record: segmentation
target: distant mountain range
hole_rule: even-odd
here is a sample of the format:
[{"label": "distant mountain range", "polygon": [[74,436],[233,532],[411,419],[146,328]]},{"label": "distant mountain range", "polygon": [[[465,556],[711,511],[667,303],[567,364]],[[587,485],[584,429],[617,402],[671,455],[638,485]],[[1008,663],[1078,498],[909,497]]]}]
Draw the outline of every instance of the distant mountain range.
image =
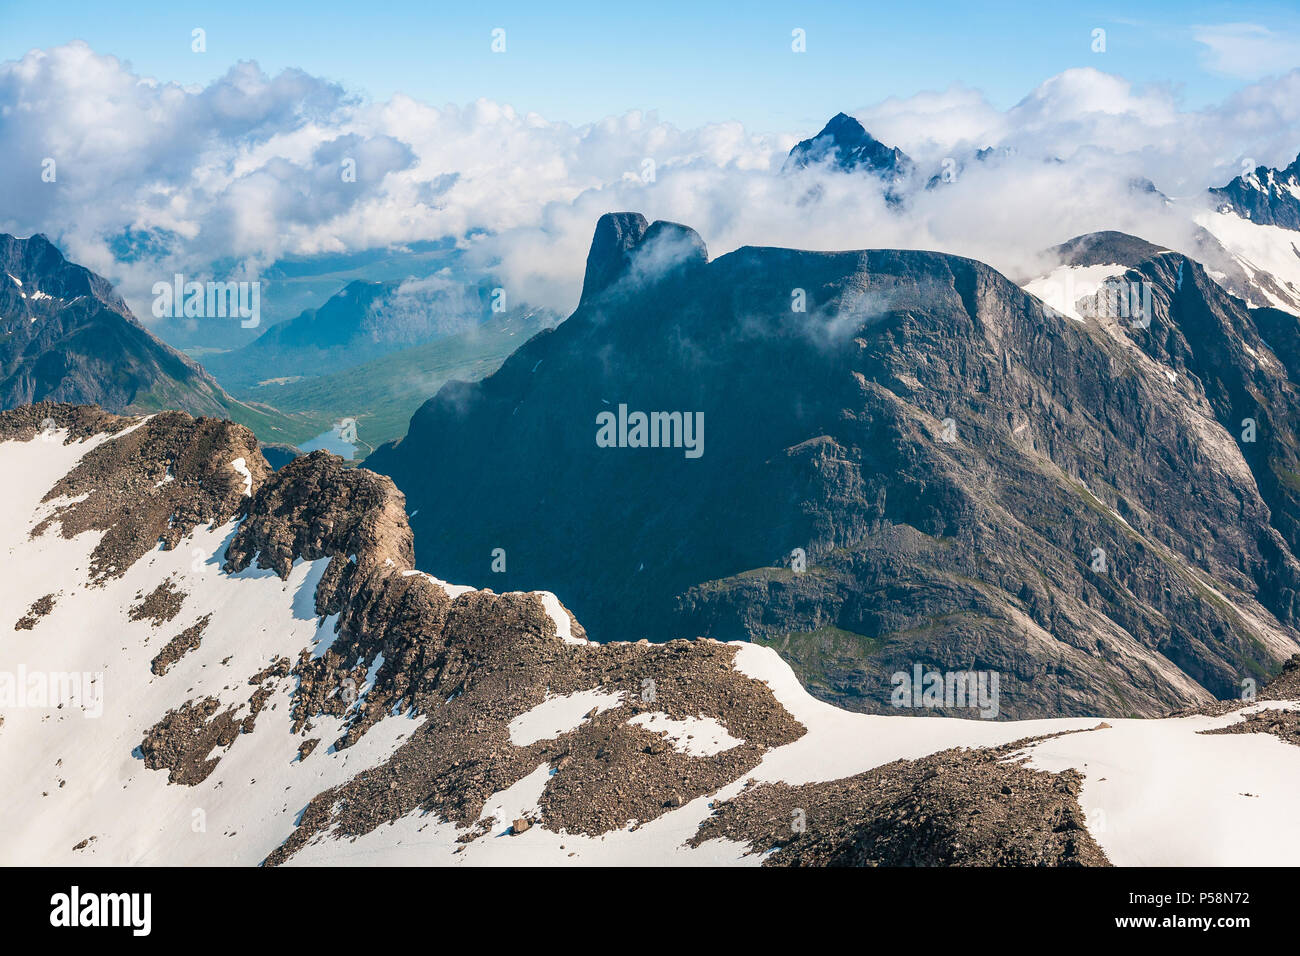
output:
[{"label": "distant mountain range", "polygon": [[535,334],[558,323],[560,316],[547,309],[518,310],[494,316],[467,330],[396,351],[341,370],[313,376],[272,381],[238,390],[239,396],[293,414],[324,416],[333,421],[353,418],[358,457],[363,457],[383,442],[403,436],[413,413],[445,383],[451,379],[476,380],[494,372],[512,352]]},{"label": "distant mountain range", "polygon": [[472,330],[491,318],[502,314],[516,319],[535,310],[505,301],[494,310],[494,288],[488,281],[468,286],[454,279],[431,278],[383,282],[352,281],[330,297],[320,308],[306,310],[297,317],[272,326],[250,344],[236,350],[204,356],[205,366],[229,388],[240,389],[278,380],[328,375],[425,342]]},{"label": "distant mountain range", "polygon": [[[165,343],[138,321],[107,279],[68,261],[43,235],[24,240],[0,235],[0,406],[9,407],[46,400],[91,403],[118,413],[173,409],[234,420],[253,427],[264,443],[285,445],[276,460],[346,418],[355,419],[362,451],[403,433],[413,411],[448,378],[480,377],[494,370],[522,341],[559,320],[553,311],[518,305],[495,311],[491,286],[467,286],[440,277],[388,282],[352,281],[321,306],[272,327],[243,349],[204,356],[204,366]],[[240,397],[231,396],[205,366],[215,368]],[[235,319],[198,319],[211,325],[239,325]]]},{"label": "distant mountain range", "polygon": [[[350,252],[281,258],[260,271],[256,277],[261,285],[260,320],[257,326],[244,327],[239,321],[215,321],[199,318],[147,318],[149,329],[169,344],[195,357],[241,348],[265,333],[270,327],[321,306],[347,284],[354,281],[398,283],[411,276],[428,276],[444,270],[463,271],[460,265],[461,254],[454,238],[413,242],[398,248],[381,247]],[[122,242],[111,247],[120,252],[119,261],[132,262],[139,258],[139,251]],[[220,262],[211,267],[218,279],[235,268],[236,262]],[[166,245],[155,252],[166,254]]]}]

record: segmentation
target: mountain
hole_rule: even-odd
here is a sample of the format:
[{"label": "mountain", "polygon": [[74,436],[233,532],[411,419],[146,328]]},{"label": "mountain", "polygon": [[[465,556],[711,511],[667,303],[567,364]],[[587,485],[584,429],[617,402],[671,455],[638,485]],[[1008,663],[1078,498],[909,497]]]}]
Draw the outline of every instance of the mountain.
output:
[{"label": "mountain", "polygon": [[256,429],[265,441],[282,441],[303,430],[313,434],[327,426],[309,414],[288,416],[258,401],[242,402],[231,397],[202,367],[155,336],[138,321],[106,279],[70,261],[42,234],[24,240],[0,233],[0,409],[38,401],[92,403],[115,412],[173,409],[234,420]]},{"label": "mountain", "polygon": [[1068,718],[1027,723],[848,714],[811,699],[771,648],[706,640],[592,645],[558,598],[543,592],[499,594],[450,585],[412,568],[412,536],[401,495],[389,480],[318,451],[270,472],[247,428],[168,411],[145,419],[111,416],[96,408],[46,404],[0,412],[0,553],[7,555],[0,617],[12,631],[0,644],[0,773],[0,863],[81,865],[548,864],[932,865],[1285,864],[1300,850],[1291,798],[1300,783],[1294,714],[1300,699],[1300,658],[1257,697],[1163,720]]},{"label": "mountain", "polygon": [[[376,247],[349,253],[324,253],[280,258],[257,273],[261,293],[258,325],[245,328],[241,322],[215,322],[192,318],[162,318],[149,322],[150,330],[170,344],[195,358],[240,348],[252,343],[272,326],[321,306],[351,281],[399,283],[411,276],[427,276],[444,271],[464,271],[461,262],[462,255],[453,236],[437,240],[417,241],[397,247]],[[111,244],[118,261],[129,262],[139,259],[139,253],[128,241]],[[213,266],[220,271],[232,272],[238,263],[224,261]],[[155,254],[182,251],[165,244]]]},{"label": "mountain", "polygon": [[1228,251],[1234,264],[1247,275],[1250,287],[1249,302],[1253,305],[1277,307],[1300,316],[1300,162],[1300,157],[1284,170],[1274,170],[1261,166],[1232,180],[1227,186],[1208,191],[1214,207],[1195,214],[1195,222],[1209,232]]},{"label": "mountain", "polygon": [[[1146,328],[1092,309],[1093,317],[1065,315],[979,262],[937,253],[883,250],[831,253],[746,247],[709,262],[701,239],[687,228],[622,212],[598,223],[581,304],[566,322],[533,338],[481,383],[449,383],[414,415],[406,438],[376,450],[366,464],[394,479],[409,503],[418,567],[494,589],[546,588],[562,595],[597,641],[704,636],[758,641],[780,649],[816,697],[877,714],[890,708],[890,676],[921,663],[943,670],[988,669],[1002,673],[1002,715],[1015,718],[1106,712],[1144,715],[1238,694],[1244,679],[1263,681],[1295,650],[1300,536],[1297,363],[1300,332],[1288,313],[1246,307],[1186,256],[1157,250],[1133,271],[1107,270],[1150,294]],[[682,413],[674,447],[639,447],[631,413]]]},{"label": "mountain", "polygon": [[504,315],[519,320],[534,311],[526,306],[506,306],[505,300],[497,298],[501,291],[485,282],[470,286],[442,276],[400,281],[351,281],[317,309],[309,309],[294,318],[273,326],[251,343],[239,349],[203,357],[206,367],[227,387],[237,391],[268,383],[275,384],[336,373],[419,344],[472,330],[486,320]]},{"label": "mountain", "polygon": [[[813,166],[824,166],[840,172],[873,174],[891,185],[900,184],[913,173],[914,165],[910,158],[899,149],[886,146],[871,136],[857,120],[840,112],[815,137],[801,141],[792,148],[783,166],[783,174]],[[892,191],[888,194],[892,198],[897,198]]]},{"label": "mountain", "polygon": [[[1062,311],[1070,311],[1048,297],[1048,289],[1063,291],[1067,275],[1073,285],[1088,284],[1087,275],[1099,280],[1135,267],[1155,255],[1176,250],[1162,248],[1144,239],[1117,231],[1100,231],[1075,237],[1044,252],[1046,272],[1018,283]],[[1203,265],[1207,272],[1220,286],[1252,307],[1264,304],[1275,304],[1300,316],[1300,288],[1289,288],[1274,275],[1232,251],[1204,226],[1194,225],[1183,252]],[[1232,215],[1231,217],[1247,229],[1255,228]]]},{"label": "mountain", "polygon": [[1211,189],[1209,193],[1220,202],[1219,211],[1233,213],[1254,223],[1300,231],[1300,156],[1289,166],[1280,170],[1262,166],[1238,176],[1225,186]]},{"label": "mountain", "polygon": [[48,400],[98,404],[111,410],[177,408],[197,414],[225,415],[228,397],[199,366],[152,335],[137,321],[106,279],[67,260],[43,234],[24,239],[0,234],[0,405],[6,408],[35,401]]},{"label": "mountain", "polygon": [[254,386],[258,381],[316,375],[339,366],[358,364],[383,352],[384,346],[377,337],[366,335],[366,326],[372,307],[392,293],[398,283],[354,280],[334,294],[319,308],[305,310],[296,317],[271,326],[250,343],[236,350],[206,355],[203,360],[209,370],[230,388]]},{"label": "mountain", "polygon": [[[340,371],[292,381],[276,380],[237,391],[241,398],[268,404],[284,412],[326,417],[334,421],[353,418],[360,448],[367,453],[383,442],[404,435],[411,416],[429,396],[451,379],[475,380],[495,371],[516,348],[537,332],[555,325],[560,317],[548,309],[528,309],[495,315],[471,329],[407,348]],[[306,427],[289,440],[302,443],[316,435]]]}]

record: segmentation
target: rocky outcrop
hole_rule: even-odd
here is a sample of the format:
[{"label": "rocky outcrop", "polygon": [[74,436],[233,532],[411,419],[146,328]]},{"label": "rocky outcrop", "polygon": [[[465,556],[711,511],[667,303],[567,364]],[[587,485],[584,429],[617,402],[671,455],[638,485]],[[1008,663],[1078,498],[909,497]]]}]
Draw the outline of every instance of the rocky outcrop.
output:
[{"label": "rocky outcrop", "polygon": [[694,846],[719,836],[749,845],[752,853],[766,853],[766,866],[999,866],[1070,867],[1110,865],[1105,854],[1090,834],[1077,799],[1083,778],[1073,769],[1054,774],[1033,770],[1007,758],[1027,742],[1023,741],[984,750],[951,749],[912,761],[900,760],[842,780],[791,787],[785,784],[757,784],[719,806],[692,840]]},{"label": "rocky outcrop", "polygon": [[648,224],[644,217],[636,213],[610,213],[599,219],[586,265],[581,301],[588,304],[609,296],[616,296],[645,286],[649,282],[682,281],[707,262],[707,249],[701,237],[694,230],[677,223],[658,221]]},{"label": "rocky outcrop", "polygon": [[[558,637],[556,624],[537,595],[470,592],[452,597],[440,582],[410,570],[414,555],[400,495],[387,478],[344,466],[337,457],[317,452],[294,461],[262,484],[228,550],[226,571],[238,571],[253,562],[285,575],[295,559],[330,559],[316,591],[317,613],[336,616],[336,640],[319,659],[305,654],[295,666],[294,731],[300,731],[319,713],[350,714],[350,727],[333,746],[350,747],[390,711],[430,714],[434,717],[383,765],[312,801],[296,834],[270,860],[279,863],[323,830],[359,834],[420,807],[467,826],[476,820],[486,800],[549,761],[556,767],[541,803],[551,827],[592,834],[654,818],[680,802],[710,792],[756,765],[765,750],[798,737],[803,731],[763,686],[730,667],[735,650],[712,642],[600,646]],[[522,747],[510,744],[510,719],[552,697],[598,689],[620,700],[573,732]],[[742,743],[710,760],[678,754],[653,732],[627,723],[638,712],[717,720]]]},{"label": "rocky outcrop", "polygon": [[261,482],[270,469],[257,451],[257,440],[248,429],[221,419],[195,419],[182,412],[164,412],[139,421],[108,415],[93,409],[45,404],[0,412],[0,439],[41,435],[44,440],[70,440],[102,430],[118,436],[89,450],[74,468],[50,489],[44,500],[56,503],[52,513],[33,528],[34,537],[56,530],[68,539],[86,531],[104,532],[91,555],[90,580],[120,576],[145,553],[158,545],[170,549],[199,525],[223,523],[241,512],[250,489]]}]

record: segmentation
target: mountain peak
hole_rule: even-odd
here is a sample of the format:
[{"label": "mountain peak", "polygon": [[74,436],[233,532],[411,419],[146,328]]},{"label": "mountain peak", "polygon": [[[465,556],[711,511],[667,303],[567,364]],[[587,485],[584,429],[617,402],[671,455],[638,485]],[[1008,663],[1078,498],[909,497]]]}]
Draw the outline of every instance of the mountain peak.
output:
[{"label": "mountain peak", "polygon": [[845,113],[839,111],[825,126],[820,135],[841,135],[858,139],[870,136],[859,121]]},{"label": "mountain peak", "polygon": [[658,274],[674,264],[707,261],[707,246],[695,230],[677,223],[661,220],[649,223],[642,214],[633,211],[603,214],[597,222],[586,264],[581,302],[585,303],[611,287],[631,271],[634,260],[648,273]]},{"label": "mountain peak", "polygon": [[1257,224],[1270,225],[1300,231],[1300,154],[1294,161],[1284,169],[1275,169],[1261,165],[1240,174],[1225,186],[1208,190],[1219,201],[1219,211],[1234,213]]},{"label": "mountain peak", "polygon": [[836,114],[815,137],[801,141],[791,151],[782,171],[804,168],[828,162],[837,170],[848,172],[864,170],[892,178],[908,174],[912,167],[912,161],[899,149],[887,146],[872,136],[858,120],[842,112]]},{"label": "mountain peak", "polygon": [[644,237],[649,224],[643,214],[631,212],[620,212],[603,214],[597,222],[586,264],[582,294],[581,299],[585,301],[606,288],[623,272],[630,260],[630,253]]}]

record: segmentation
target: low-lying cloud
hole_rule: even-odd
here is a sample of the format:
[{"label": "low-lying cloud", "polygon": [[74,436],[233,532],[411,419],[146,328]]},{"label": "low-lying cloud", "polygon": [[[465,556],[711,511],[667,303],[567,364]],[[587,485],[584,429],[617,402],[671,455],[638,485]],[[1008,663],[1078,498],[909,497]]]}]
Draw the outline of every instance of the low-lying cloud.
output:
[{"label": "low-lying cloud", "polygon": [[[576,127],[485,100],[460,107],[435,107],[401,95],[377,104],[300,70],[268,76],[253,62],[241,62],[205,88],[187,87],[139,76],[128,64],[76,42],[0,64],[0,229],[22,235],[45,231],[74,259],[114,279],[141,316],[152,283],[179,270],[192,277],[252,278],[280,256],[346,252],[450,236],[459,239],[473,268],[506,284],[512,300],[569,311],[577,302],[588,245],[599,214],[625,209],[690,225],[703,236],[713,257],[744,245],[779,245],[813,249],[928,248],[980,258],[1013,275],[1031,270],[1035,251],[1083,232],[1106,228],[1135,232],[1160,243],[1179,244],[1207,186],[1225,183],[1248,162],[1284,166],[1300,149],[1300,68],[1245,87],[1220,105],[1186,110],[1170,87],[1141,87],[1093,69],[1073,69],[1047,80],[1009,110],[995,109],[978,90],[959,86],[885,101],[853,112],[873,135],[916,159],[921,181],[901,210],[888,205],[874,179],[813,169],[779,174],[791,145],[816,130],[759,133],[728,122],[684,130],[637,111]],[[957,180],[926,190],[923,183],[947,161]],[[1131,185],[1144,177],[1177,201],[1172,205]],[[1216,39],[1232,35],[1221,28],[1201,41],[1227,58],[1232,50]],[[974,158],[985,147],[1000,147],[992,158]],[[54,182],[42,177],[52,161]]]}]

